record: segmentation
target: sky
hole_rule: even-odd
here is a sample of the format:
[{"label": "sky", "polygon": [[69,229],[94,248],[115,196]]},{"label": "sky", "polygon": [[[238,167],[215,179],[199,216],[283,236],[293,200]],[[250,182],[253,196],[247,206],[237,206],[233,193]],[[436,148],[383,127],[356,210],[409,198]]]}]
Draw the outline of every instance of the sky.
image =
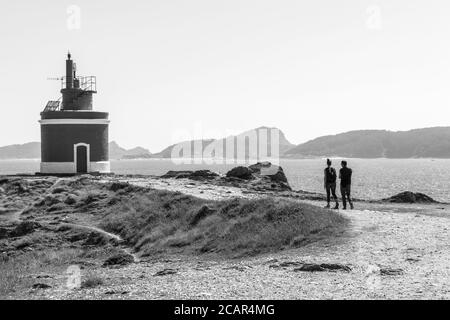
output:
[{"label": "sky", "polygon": [[142,146],[156,153],[168,145],[187,138],[219,138],[261,126],[279,127],[292,143],[298,144],[320,136],[362,129],[408,130],[414,128],[450,125],[450,2],[443,0],[316,0],[312,1],[288,0],[136,0],[122,1],[84,0],[58,1],[54,0],[18,1],[0,0],[0,146],[40,140],[39,115],[48,101],[60,98],[60,83],[46,78],[64,76],[66,54],[69,49],[78,67],[78,75],[96,75],[98,93],[94,98],[94,109],[110,113],[110,139],[127,148]]}]

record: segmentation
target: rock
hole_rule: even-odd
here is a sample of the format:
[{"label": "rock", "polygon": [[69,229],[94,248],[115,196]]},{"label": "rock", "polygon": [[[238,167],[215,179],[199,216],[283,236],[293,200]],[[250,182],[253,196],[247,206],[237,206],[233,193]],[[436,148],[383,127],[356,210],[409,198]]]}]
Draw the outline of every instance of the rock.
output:
[{"label": "rock", "polygon": [[271,162],[266,161],[264,162],[258,162],[255,164],[251,165],[248,167],[252,172],[257,174],[261,174],[262,169],[266,168],[270,168],[272,166]]},{"label": "rock", "polygon": [[108,201],[108,205],[114,205],[120,202],[121,202],[121,198],[119,197],[113,197]]},{"label": "rock", "polygon": [[71,196],[67,196],[67,197],[64,202],[64,203],[68,205],[72,205],[76,203],[76,199],[75,198]]},{"label": "rock", "polygon": [[[102,193],[91,193],[86,196],[80,199],[77,203],[77,207],[88,206],[93,207],[97,207],[99,201],[108,197],[106,194]],[[126,190],[129,188],[125,189]],[[125,190],[120,190],[123,191]]]},{"label": "rock", "polygon": [[195,180],[210,180],[215,178],[219,176],[218,174],[209,170],[199,170],[195,171],[169,171],[165,174],[160,177],[163,178],[171,178],[180,179],[185,178]]},{"label": "rock", "polygon": [[109,266],[121,266],[129,264],[134,262],[134,257],[128,253],[122,252],[123,253],[119,253],[107,259],[103,264],[104,267]]},{"label": "rock", "polygon": [[249,180],[254,178],[251,170],[247,167],[241,166],[239,166],[232,169],[226,173],[226,177],[231,178],[229,177],[242,179],[246,180]]},{"label": "rock", "polygon": [[[292,261],[287,261],[279,264],[278,265],[276,264],[269,265],[269,268],[280,268],[297,267],[301,266],[305,263],[302,262]],[[274,260],[276,260],[275,258]]]},{"label": "rock", "polygon": [[283,167],[278,166],[277,171],[275,174],[269,174],[267,175],[272,181],[279,182],[287,183],[288,181],[286,176],[282,168]]},{"label": "rock", "polygon": [[382,199],[382,201],[390,202],[395,203],[437,203],[437,201],[436,201],[430,197],[422,193],[415,193],[408,191],[406,191],[393,196],[389,198]]},{"label": "rock", "polygon": [[111,295],[116,294],[123,294],[121,295],[127,294],[130,292],[128,291],[116,291],[110,290],[112,291],[107,291],[103,294]]},{"label": "rock", "polygon": [[311,263],[307,263],[305,264],[304,264],[300,267],[293,270],[294,271],[320,272],[325,271],[344,271],[348,272],[351,271],[351,268],[345,265],[337,264],[331,264],[325,263],[319,264]]},{"label": "rock", "polygon": [[266,161],[267,162],[259,162],[248,167],[254,174],[258,174],[260,175],[270,177],[271,181],[278,182],[282,182],[287,183],[288,181],[286,176],[281,166],[274,165],[270,162]]},{"label": "rock", "polygon": [[162,276],[176,274],[177,272],[177,270],[169,268],[165,268],[167,269],[164,269],[155,273],[153,276]]},{"label": "rock", "polygon": [[20,237],[28,234],[34,232],[34,231],[39,225],[38,223],[31,221],[23,221],[12,230],[10,234],[11,237]]},{"label": "rock", "polygon": [[86,245],[92,245],[101,246],[106,244],[110,241],[109,240],[106,235],[102,234],[98,232],[90,232],[85,241],[83,244]]},{"label": "rock", "polygon": [[62,203],[57,203],[51,206],[46,209],[47,212],[52,212],[64,210],[66,208],[64,204]]},{"label": "rock", "polygon": [[99,196],[94,194],[89,194],[88,196],[83,199],[84,204],[86,204],[87,205],[97,201],[101,198],[97,197]]},{"label": "rock", "polygon": [[193,172],[194,171],[171,171],[173,170],[169,171],[165,174],[160,177],[163,178],[177,178],[175,179],[183,178],[187,178],[191,176]]},{"label": "rock", "polygon": [[283,170],[280,166],[274,165],[267,161],[265,162],[259,162],[248,167],[239,166],[234,168],[227,172],[226,176],[229,182],[233,182],[232,178],[237,180],[233,181],[239,184],[235,186],[240,188],[239,180],[252,180],[251,184],[247,186],[257,191],[264,191],[268,190],[273,191],[282,191],[291,190],[286,176]]},{"label": "rock", "polygon": [[380,275],[393,276],[397,275],[401,275],[405,272],[401,269],[385,268],[381,268],[380,271]]},{"label": "rock", "polygon": [[48,206],[51,206],[55,204],[60,202],[60,201],[57,197],[49,195],[44,198],[43,203],[40,203],[40,205],[46,204],[44,205]]},{"label": "rock", "polygon": [[33,242],[30,238],[26,237],[24,238],[22,238],[16,241],[11,245],[15,246],[13,247],[18,250],[26,248],[33,244]]},{"label": "rock", "polygon": [[211,214],[215,212],[215,211],[216,210],[212,209],[206,205],[203,205],[197,213],[195,214],[190,223],[191,226],[195,226],[198,222]]},{"label": "rock", "polygon": [[198,171],[194,171],[189,178],[194,180],[213,179],[219,176],[218,174],[209,170],[196,170]]},{"label": "rock", "polygon": [[8,229],[0,227],[0,240],[3,239],[8,238]]},{"label": "rock", "polygon": [[65,192],[67,192],[67,189],[62,187],[57,187],[52,190],[52,194],[57,194]]},{"label": "rock", "polygon": [[100,286],[104,284],[104,280],[98,276],[87,276],[89,277],[82,282],[80,287],[83,289],[90,288],[94,288]]},{"label": "rock", "polygon": [[17,192],[17,193],[21,193],[28,192],[29,191],[27,187],[21,182],[20,181],[16,181],[12,183],[11,186],[15,187],[15,188]]},{"label": "rock", "polygon": [[35,289],[47,289],[51,288],[51,286],[47,284],[43,283],[35,283],[37,284],[33,284],[32,288]]},{"label": "rock", "polygon": [[126,182],[113,182],[109,187],[110,190],[114,192],[118,191],[119,190],[124,189],[130,186],[130,184]]},{"label": "rock", "polygon": [[4,184],[10,181],[9,180],[8,178],[7,178],[0,178],[0,185]]}]

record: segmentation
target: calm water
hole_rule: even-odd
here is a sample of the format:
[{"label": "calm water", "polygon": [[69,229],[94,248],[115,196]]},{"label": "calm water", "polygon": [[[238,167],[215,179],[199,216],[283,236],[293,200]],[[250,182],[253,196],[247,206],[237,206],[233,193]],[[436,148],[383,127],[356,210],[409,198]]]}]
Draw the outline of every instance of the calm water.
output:
[{"label": "calm water", "polygon": [[[405,160],[385,159],[349,159],[349,165],[353,170],[353,185],[352,190],[355,197],[366,199],[377,199],[393,195],[399,192],[408,190],[428,194],[437,200],[450,202],[450,160],[436,159],[409,159]],[[175,164],[170,160],[162,160],[153,159],[149,160],[119,160],[110,162],[112,171],[119,174],[139,174],[160,175],[170,170],[189,170],[208,169],[224,173],[235,165],[183,165]],[[300,160],[281,160],[281,165],[284,169],[292,188],[310,191],[323,192],[323,178],[322,173],[325,166],[325,161],[320,159],[304,159]],[[0,160],[0,174],[33,173],[39,170],[39,160]],[[339,162],[338,158],[334,162],[336,169]]]}]

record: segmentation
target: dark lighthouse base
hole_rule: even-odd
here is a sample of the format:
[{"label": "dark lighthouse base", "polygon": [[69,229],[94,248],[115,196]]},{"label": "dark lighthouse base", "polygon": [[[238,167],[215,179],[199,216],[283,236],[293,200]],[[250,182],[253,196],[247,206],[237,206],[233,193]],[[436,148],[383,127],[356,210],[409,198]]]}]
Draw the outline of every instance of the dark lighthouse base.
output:
[{"label": "dark lighthouse base", "polygon": [[110,168],[108,142],[108,113],[91,111],[51,111],[51,112],[41,112],[41,158],[40,172],[43,174],[54,174],[99,173],[110,173]]}]

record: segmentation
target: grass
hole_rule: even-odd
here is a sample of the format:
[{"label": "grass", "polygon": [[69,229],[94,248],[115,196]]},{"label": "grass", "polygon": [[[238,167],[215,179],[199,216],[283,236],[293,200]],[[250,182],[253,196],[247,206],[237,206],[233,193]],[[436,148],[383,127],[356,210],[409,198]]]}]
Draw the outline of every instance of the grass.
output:
[{"label": "grass", "polygon": [[[102,248],[76,249],[68,248],[57,250],[48,249],[32,252],[28,252],[15,257],[10,258],[0,257],[0,299],[4,298],[15,291],[19,291],[23,289],[28,289],[39,280],[33,277],[38,274],[66,274],[68,265],[76,265],[87,259],[103,259],[109,256],[118,250],[114,248],[104,247]],[[81,284],[82,288],[91,288],[103,284],[103,280],[97,276],[89,273]]]},{"label": "grass", "polygon": [[[332,237],[342,232],[348,221],[337,213],[291,199],[270,197],[255,200],[237,199],[222,201],[205,200],[175,192],[150,189],[126,185],[116,190],[105,184],[90,182],[78,191],[79,199],[90,199],[86,201],[78,200],[71,208],[81,224],[96,225],[103,229],[120,236],[143,256],[161,253],[206,254],[222,255],[228,257],[239,257],[280,250],[299,246],[326,237]],[[102,260],[116,253],[118,249],[109,243],[95,243],[86,247],[83,236],[79,241],[69,241],[70,236],[87,230],[71,228],[65,230],[56,229],[51,235],[41,229],[17,239],[8,240],[14,249],[10,253],[19,255],[15,257],[0,256],[0,297],[8,297],[15,291],[19,293],[30,288],[37,280],[34,275],[44,273],[61,275],[69,265]],[[93,275],[88,275],[82,286],[88,288],[103,285],[102,279]],[[54,216],[46,211],[46,206],[35,207],[36,212],[49,217],[53,221]],[[70,183],[80,184],[84,180],[78,180]],[[75,188],[79,186],[67,184],[67,187]],[[62,202],[66,197],[59,193]],[[78,248],[67,248],[66,244],[72,246]],[[91,197],[82,197],[89,193]]]},{"label": "grass", "polygon": [[213,201],[201,199],[175,192],[151,190],[140,192],[105,209],[105,214],[101,222],[101,227],[111,232],[119,234],[143,255],[168,252],[179,253],[217,253],[234,256],[251,255],[297,246],[328,236],[332,236],[341,232],[348,221],[337,213],[293,200],[268,198],[254,200],[236,199],[225,201]]},{"label": "grass", "polygon": [[13,291],[28,287],[29,289],[34,281],[31,275],[44,272],[49,269],[59,268],[68,264],[73,260],[80,256],[83,250],[77,249],[65,249],[61,250],[46,250],[35,252],[31,252],[11,258],[0,257],[0,297],[4,297]]}]

